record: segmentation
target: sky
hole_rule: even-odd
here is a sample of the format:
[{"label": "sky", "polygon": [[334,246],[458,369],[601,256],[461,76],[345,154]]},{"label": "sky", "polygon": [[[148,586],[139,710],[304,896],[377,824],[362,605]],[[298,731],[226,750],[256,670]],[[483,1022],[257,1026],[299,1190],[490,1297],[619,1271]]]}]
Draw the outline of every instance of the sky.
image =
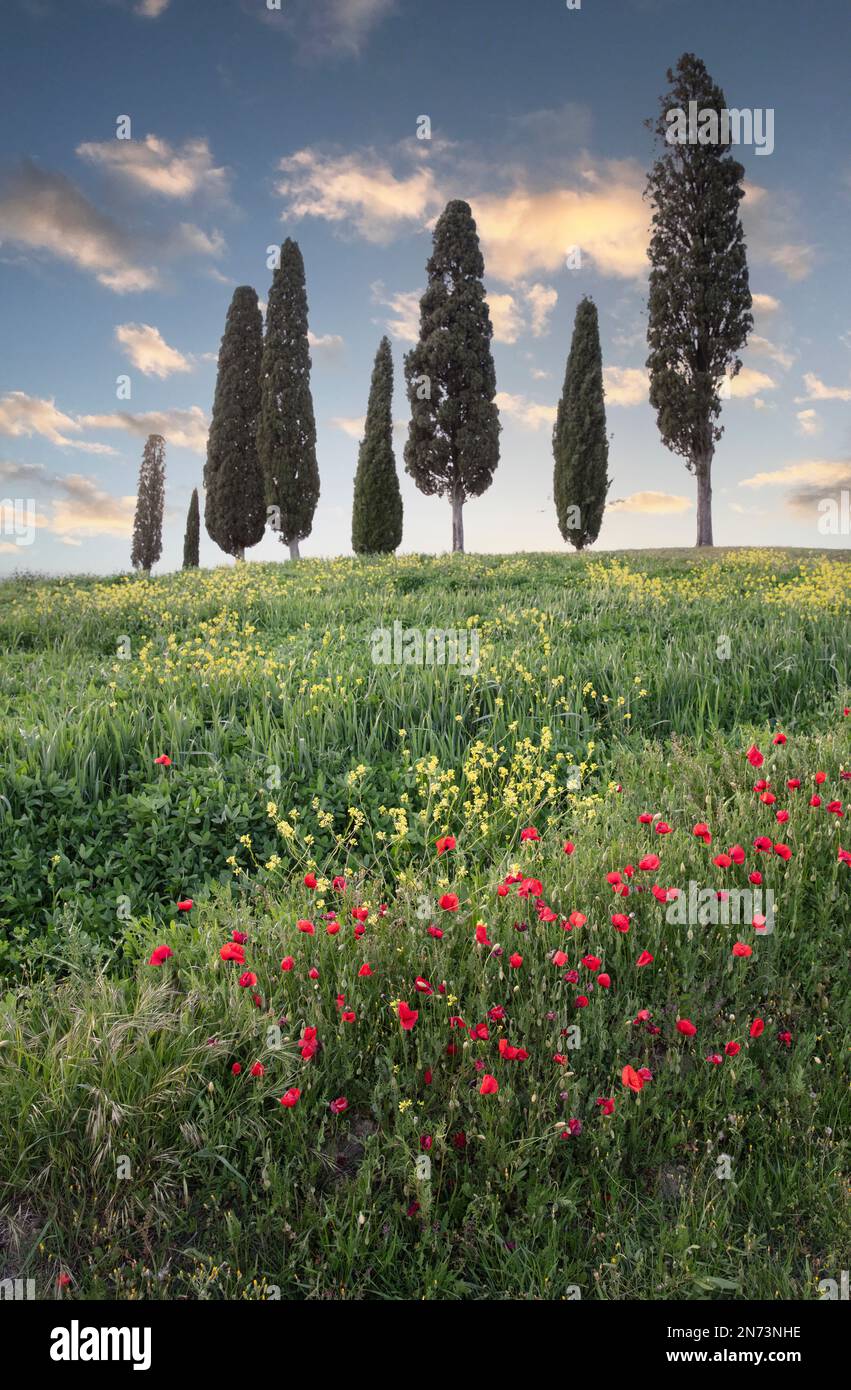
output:
[{"label": "sky", "polygon": [[[591,294],[599,309],[612,480],[598,550],[694,544],[695,484],[682,459],[663,448],[646,394],[646,302],[649,211],[642,189],[656,149],[644,120],[656,117],[668,70],[686,50],[700,55],[731,107],[773,115],[773,138],[736,149],[747,175],[743,212],[756,322],[723,411],[713,472],[716,545],[851,545],[851,293],[848,270],[851,182],[848,0],[713,0],[280,0],[81,0],[4,0],[0,29],[0,73],[5,125],[0,181],[0,572],[109,573],[128,569],[138,464],[149,432],[167,438],[166,508],[160,571],[179,568],[189,495],[201,483],[219,343],[233,289],[246,283],[268,296],[270,250],[290,235],[300,243],[306,267],[321,496],[304,556],[349,554],[353,481],[374,354],[385,331],[393,342],[395,443],[405,508],[402,551],[441,553],[452,546],[449,503],[420,495],[402,468],[407,414],[402,362],[415,337],[434,220],[452,197],[471,203],[484,253],[502,426],[500,463],[489,491],[464,508],[468,551],[564,550],[553,508],[551,431],[578,301]],[[287,552],[270,532],[248,559],[284,559]],[[231,563],[201,529],[201,564]]]}]

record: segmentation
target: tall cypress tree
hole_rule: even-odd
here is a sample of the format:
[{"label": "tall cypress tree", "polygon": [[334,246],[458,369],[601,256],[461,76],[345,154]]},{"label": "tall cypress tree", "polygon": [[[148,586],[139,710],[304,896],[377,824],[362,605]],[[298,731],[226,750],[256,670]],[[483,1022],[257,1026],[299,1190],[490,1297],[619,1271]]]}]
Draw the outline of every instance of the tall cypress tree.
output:
[{"label": "tall cypress tree", "polygon": [[597,310],[593,301],[586,296],[578,304],[562,393],[553,434],[554,470],[554,495],[560,532],[578,551],[595,541],[599,534],[610,480],[607,475],[608,455],[601,355]]},{"label": "tall cypress tree", "polygon": [[385,336],[381,341],[375,359],[370,388],[364,436],[360,446],[354,489],[352,525],[352,547],[356,554],[393,553],[401,542],[403,507],[392,442],[392,414],[393,368],[390,340]]},{"label": "tall cypress tree", "polygon": [[311,361],[308,342],[308,310],[303,259],[297,243],[288,238],[281,248],[280,259],[269,294],[261,371],[261,406],[257,445],[265,477],[267,503],[276,509],[275,525],[281,541],[289,545],[291,559],[299,558],[299,542],[310,535],[320,489],[316,450],[316,432],[310,384]]},{"label": "tall cypress tree", "polygon": [[[722,138],[721,113],[726,110],[724,95],[695,54],[683,54],[675,70],[666,72],[672,89],[662,97],[654,132],[665,150],[649,173],[646,191],[653,207],[650,261],[648,336],[651,404],[655,407],[661,438],[668,449],[683,456],[698,482],[697,546],[713,545],[711,470],[715,446],[724,431],[716,424],[720,411],[720,385],[725,376],[735,376],[742,366],[738,355],[753,325],[745,243],[739,210],[744,170]],[[700,129],[690,132],[693,112],[700,112]]]},{"label": "tall cypress tree", "polygon": [[405,371],[411,418],[405,453],[406,469],[424,494],[448,496],[452,505],[453,551],[463,551],[463,504],[468,498],[478,496],[490,486],[499,457],[499,418],[495,401],[496,379],[491,347],[492,327],[483,284],[484,266],[475,223],[468,203],[458,200],[449,203],[435,226],[432,254],[427,264],[428,284],[420,305],[420,336],[417,345],[405,357]]},{"label": "tall cypress tree", "polygon": [[193,490],[188,511],[184,542],[183,568],[186,569],[199,567],[200,518],[198,493],[197,488]]},{"label": "tall cypress tree", "polygon": [[162,526],[164,503],[165,461],[165,440],[161,435],[152,434],[147,437],[140,468],[133,533],[131,557],[132,566],[149,575],[153,564],[159,560],[162,550]]},{"label": "tall cypress tree", "polygon": [[255,290],[247,285],[234,290],[219,351],[217,379],[204,473],[205,495],[205,526],[210,537],[227,553],[243,561],[245,548],[257,544],[263,537],[266,517],[264,480],[257,451],[256,437],[260,405],[260,374],[263,343],[262,318]]}]

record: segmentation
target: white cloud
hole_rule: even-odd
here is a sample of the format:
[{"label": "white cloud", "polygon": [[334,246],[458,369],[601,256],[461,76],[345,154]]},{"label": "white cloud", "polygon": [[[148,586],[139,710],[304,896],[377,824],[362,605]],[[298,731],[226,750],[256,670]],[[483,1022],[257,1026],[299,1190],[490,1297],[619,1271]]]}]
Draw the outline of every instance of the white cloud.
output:
[{"label": "white cloud", "polygon": [[68,434],[79,434],[82,428],[79,421],[59,410],[52,399],[44,399],[31,396],[24,392],[14,391],[6,394],[0,401],[0,434],[12,437],[30,437],[37,435],[60,447],[77,449],[84,452],[107,455],[116,453],[110,446],[68,438]]},{"label": "white cloud", "polygon": [[416,343],[419,334],[421,290],[416,290],[389,294],[381,281],[376,281],[371,286],[372,302],[390,309],[391,314],[386,320],[386,328],[392,337],[407,342]]},{"label": "white cloud", "polygon": [[151,18],[157,18],[165,12],[169,5],[170,0],[138,0],[136,7],[136,13],[142,17]]},{"label": "white cloud", "polygon": [[767,374],[755,369],[743,366],[737,375],[727,381],[730,397],[738,399],[747,399],[758,395],[759,391],[764,391],[777,389],[777,384],[774,379]]},{"label": "white cloud", "polygon": [[515,343],[524,330],[525,322],[523,314],[513,295],[509,293],[502,294],[490,293],[487,298],[494,334],[495,341],[510,345]]},{"label": "white cloud", "polygon": [[686,512],[694,505],[689,498],[657,491],[645,491],[632,494],[624,498],[615,499],[607,504],[610,511],[644,514],[680,514]]},{"label": "white cloud", "polygon": [[851,388],[832,387],[825,384],[813,373],[805,373],[803,379],[806,390],[806,395],[795,398],[797,403],[813,400],[823,401],[830,400],[851,401]]},{"label": "white cloud", "polygon": [[799,484],[807,484],[826,487],[844,480],[848,473],[849,463],[826,460],[803,460],[789,464],[778,470],[761,472],[740,481],[738,486],[756,489],[768,486],[785,486]]},{"label": "white cloud", "polygon": [[648,401],[649,379],[647,372],[640,368],[623,368],[611,366],[603,368],[603,376],[606,404],[625,406],[639,405]]},{"label": "white cloud", "polygon": [[337,359],[343,354],[344,341],[341,335],[333,334],[317,335],[308,330],[308,341],[311,348],[318,354],[328,359]]},{"label": "white cloud", "polygon": [[772,295],[764,293],[752,293],[753,312],[757,315],[767,316],[778,312],[781,307],[781,301]]},{"label": "white cloud", "polygon": [[532,335],[536,337],[542,337],[549,329],[549,318],[558,300],[558,291],[553,287],[536,282],[524,291],[530,311],[530,324]]},{"label": "white cloud", "polygon": [[397,179],[389,165],[371,151],[360,154],[328,155],[306,148],[281,160],[278,167],[284,176],[276,185],[276,192],[286,201],[282,220],[312,216],[336,224],[349,223],[366,240],[380,244],[389,242],[401,229],[420,229],[444,204],[431,167],[422,164],[406,176]]},{"label": "white cloud", "polygon": [[141,323],[127,323],[116,326],[115,335],[132,364],[146,375],[164,379],[175,373],[192,371],[192,363],[180,352],[166,343],[156,327]]},{"label": "white cloud", "polygon": [[768,358],[777,364],[786,371],[795,361],[795,354],[787,351],[761,335],[752,334],[748,340],[747,351],[759,356]]},{"label": "white cloud", "polygon": [[183,201],[202,193],[219,200],[227,198],[230,173],[224,166],[215,166],[207,138],[187,139],[182,146],[175,147],[154,134],[148,134],[141,140],[120,140],[116,138],[101,142],[83,142],[75,149],[78,156],[107,170],[132,186],[148,194],[153,193],[165,198]]},{"label": "white cloud", "polygon": [[160,280],[154,267],[143,265],[135,251],[133,239],[90,203],[64,175],[41,170],[28,162],[7,180],[0,195],[0,238],[26,248],[44,252],[61,261],[66,261],[94,275],[100,283],[118,293],[136,292],[153,288]]},{"label": "white cloud", "polygon": [[500,412],[516,422],[522,428],[535,431],[542,428],[552,428],[556,417],[556,407],[533,402],[525,396],[506,392],[498,392],[494,400]]},{"label": "white cloud", "polygon": [[807,436],[814,436],[821,433],[822,427],[820,418],[814,409],[810,408],[797,412],[796,416],[800,434]]},{"label": "white cloud", "polygon": [[283,0],[283,8],[279,11],[268,11],[265,6],[260,8],[260,17],[270,24],[278,25],[294,38],[301,56],[311,60],[332,57],[357,57],[361,52],[373,28],[396,8],[396,0]]},{"label": "white cloud", "polygon": [[206,454],[207,439],[209,422],[203,410],[196,405],[185,409],[174,409],[136,413],[122,411],[98,415],[79,416],[79,425],[85,429],[122,430],[143,438],[152,433],[161,434],[170,445],[187,449],[202,455]]},{"label": "white cloud", "polygon": [[366,420],[364,415],[360,417],[335,417],[331,419],[331,424],[351,438],[359,441],[363,438]]}]

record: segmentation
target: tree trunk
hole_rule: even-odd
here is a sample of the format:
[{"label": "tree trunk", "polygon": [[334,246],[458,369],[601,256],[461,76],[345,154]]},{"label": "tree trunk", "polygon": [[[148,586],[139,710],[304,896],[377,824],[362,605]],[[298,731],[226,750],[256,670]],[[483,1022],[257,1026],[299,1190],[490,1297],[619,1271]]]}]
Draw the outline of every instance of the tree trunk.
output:
[{"label": "tree trunk", "polygon": [[713,546],[711,468],[713,452],[695,457],[694,465],[697,481],[697,538],[696,543],[698,547]]},{"label": "tree trunk", "polygon": [[244,562],[245,558],[245,554],[244,547],[240,547],[234,552],[235,560],[238,562]]},{"label": "tree trunk", "polygon": [[300,559],[299,543],[298,539],[289,540],[289,545],[290,559],[294,561]]},{"label": "tree trunk", "polygon": [[452,546],[453,552],[464,552],[463,507],[464,501],[463,497],[455,494],[452,499]]}]

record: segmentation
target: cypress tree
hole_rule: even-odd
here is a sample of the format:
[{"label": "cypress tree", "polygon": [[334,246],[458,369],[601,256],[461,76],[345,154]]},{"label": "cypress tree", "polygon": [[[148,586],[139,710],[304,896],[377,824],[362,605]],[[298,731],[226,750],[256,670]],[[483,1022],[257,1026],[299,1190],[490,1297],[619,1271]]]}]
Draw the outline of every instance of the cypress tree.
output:
[{"label": "cypress tree", "polygon": [[308,342],[308,310],[303,259],[297,243],[288,238],[281,248],[280,259],[269,294],[261,371],[261,405],[257,444],[265,479],[267,504],[276,510],[274,524],[282,543],[288,543],[292,560],[299,558],[299,542],[309,536],[320,491],[320,484],[316,453],[316,432],[310,384],[311,361]]},{"label": "cypress tree", "polygon": [[496,379],[491,347],[492,327],[483,284],[484,266],[475,223],[468,203],[458,200],[449,203],[435,226],[432,254],[427,264],[428,285],[420,303],[420,334],[418,343],[405,357],[405,371],[411,418],[405,453],[406,469],[425,495],[448,496],[452,505],[453,551],[463,551],[463,504],[468,498],[478,496],[490,486],[499,457],[499,418],[495,401]]},{"label": "cypress tree", "polygon": [[560,532],[578,551],[595,541],[599,534],[610,480],[607,475],[608,455],[601,355],[597,310],[593,301],[586,296],[578,304],[562,393],[553,434],[554,470],[554,495]]},{"label": "cypress tree", "polygon": [[197,488],[193,490],[188,511],[184,542],[183,568],[186,569],[199,567],[200,518],[198,493]]},{"label": "cypress tree", "polygon": [[[663,98],[654,133],[665,150],[648,174],[646,193],[653,205],[648,312],[650,402],[656,411],[659,431],[666,448],[682,456],[697,480],[697,546],[713,545],[711,470],[715,446],[724,431],[716,424],[720,411],[720,386],[725,376],[734,377],[742,367],[738,355],[753,325],[745,244],[739,210],[745,168],[730,155],[729,131],[725,142],[721,114],[726,108],[724,95],[695,54],[683,54],[675,70],[666,72],[671,89]],[[699,130],[688,131],[694,112],[701,113]]]},{"label": "cypress tree", "polygon": [[400,543],[402,536],[402,501],[392,442],[392,414],[393,368],[390,340],[385,336],[381,341],[376,356],[371,380],[364,436],[360,446],[355,479],[352,524],[352,547],[356,554],[393,553]]},{"label": "cypress tree", "polygon": [[263,537],[266,519],[264,482],[257,451],[256,436],[260,405],[260,376],[262,349],[262,318],[255,289],[241,285],[233,293],[218,357],[217,379],[204,473],[205,498],[205,525],[209,535],[223,551],[243,561],[245,548],[257,544]]},{"label": "cypress tree", "polygon": [[162,525],[164,502],[165,462],[165,440],[161,435],[152,434],[147,437],[140,468],[133,533],[131,559],[133,566],[149,576],[153,564],[159,560],[162,550]]}]

